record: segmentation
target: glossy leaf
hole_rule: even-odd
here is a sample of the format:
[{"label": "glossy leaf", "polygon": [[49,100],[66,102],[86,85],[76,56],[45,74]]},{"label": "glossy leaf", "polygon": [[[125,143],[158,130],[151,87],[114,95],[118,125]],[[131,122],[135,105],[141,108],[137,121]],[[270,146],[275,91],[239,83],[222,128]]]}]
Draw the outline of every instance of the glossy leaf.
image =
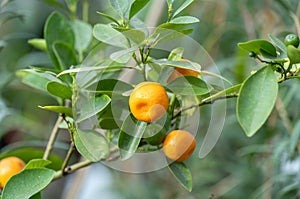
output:
[{"label": "glossy leaf", "polygon": [[75,38],[75,49],[80,52],[84,51],[87,47],[88,47],[92,40],[92,26],[89,24],[79,20],[75,20],[71,22],[71,26],[73,30]]},{"label": "glossy leaf", "polygon": [[273,35],[271,34],[268,35],[271,40],[280,50],[282,52],[285,54],[286,54],[286,47],[284,43],[279,39]]},{"label": "glossy leaf", "polygon": [[73,113],[72,108],[67,107],[63,106],[40,106],[38,107],[45,110],[52,111],[58,113],[64,114],[69,117],[73,117]]},{"label": "glossy leaf", "polygon": [[290,61],[290,64],[295,64],[300,63],[300,51],[299,49],[294,47],[293,45],[289,45],[288,47],[287,45],[287,55]]},{"label": "glossy leaf", "polygon": [[185,0],[183,4],[175,11],[172,17],[174,17],[180,13],[181,12],[192,3],[193,3],[194,0]]},{"label": "glossy leaf", "polygon": [[118,146],[120,150],[120,156],[122,160],[124,160],[128,159],[133,156],[138,147],[139,144],[141,139],[142,138],[147,125],[147,123],[140,121],[137,120],[130,115],[128,115],[128,116],[124,121],[122,125],[118,140]]},{"label": "glossy leaf", "polygon": [[43,168],[51,164],[51,161],[42,159],[33,159],[31,160],[26,164],[25,169],[41,168]]},{"label": "glossy leaf", "polygon": [[29,86],[42,91],[47,92],[47,86],[48,82],[53,81],[61,82],[61,80],[56,77],[56,74],[49,72],[39,72],[35,70],[31,69],[23,69],[25,70],[20,70],[16,72],[16,75],[21,78],[21,81],[25,84]]},{"label": "glossy leaf", "polygon": [[[70,46],[71,50],[73,49],[75,41],[75,38],[74,33],[70,24],[68,20],[61,14],[55,11],[48,18],[45,25],[44,34],[46,40],[48,52],[54,64],[57,69],[61,70],[63,69],[57,58],[53,48],[55,43],[58,42],[64,43],[69,46]],[[61,52],[59,51],[61,50],[57,50],[58,51],[57,53]]]},{"label": "glossy leaf", "polygon": [[129,14],[129,19],[130,19],[134,16],[147,5],[150,0],[136,0],[131,4]]},{"label": "glossy leaf", "polygon": [[181,17],[173,18],[172,21],[171,19],[169,23],[174,24],[190,24],[199,22],[199,19],[195,17],[191,16],[179,16]]},{"label": "glossy leaf", "polygon": [[[20,149],[11,150],[6,152],[2,151],[1,150],[0,159],[2,159],[6,157],[15,156],[21,158],[24,162],[28,162],[33,159],[39,159],[43,157],[44,151],[39,149],[31,148],[18,148]],[[49,159],[51,162],[51,164],[47,166],[49,168],[54,170],[58,170],[61,168],[62,162],[63,162],[61,158],[55,155],[51,154],[49,157]]]},{"label": "glossy leaf", "polygon": [[238,85],[235,85],[231,87],[216,93],[202,100],[203,101],[213,100],[213,99],[224,96],[231,94],[235,94],[234,93],[238,94],[241,87],[241,84],[236,84]]},{"label": "glossy leaf", "polygon": [[62,69],[67,69],[71,67],[72,66],[77,65],[77,59],[76,54],[74,50],[71,46],[66,43],[58,41],[56,42],[54,42],[53,45],[52,49],[55,56],[56,57],[58,66]]},{"label": "glossy leaf", "polygon": [[98,40],[110,45],[119,47],[124,48],[125,48],[129,47],[128,42],[125,36],[121,33],[113,28],[109,25],[102,24],[98,24],[94,26],[93,33],[94,37]]},{"label": "glossy leaf", "polygon": [[89,99],[87,99],[86,104],[82,107],[80,107],[79,114],[77,118],[76,117],[76,122],[80,122],[91,117],[95,115],[101,111],[109,104],[111,100],[109,96],[105,95],[100,95],[102,96],[89,96]]},{"label": "glossy leaf", "polygon": [[129,6],[129,0],[110,0],[110,3],[113,8],[116,12],[120,16],[123,18],[124,18],[126,13],[127,13]]},{"label": "glossy leaf", "polygon": [[243,82],[237,101],[237,108],[236,106],[237,113],[237,117],[240,124],[244,130],[247,136],[251,137],[255,134],[264,123],[267,119],[271,112],[274,106],[276,99],[278,91],[278,86],[277,79],[273,71],[270,66],[265,66],[252,75]]},{"label": "glossy leaf", "polygon": [[48,169],[44,168],[37,168],[33,169],[26,169],[10,178],[5,187],[2,194],[2,199],[21,199],[28,198],[36,194],[45,188],[52,180],[55,174],[55,171],[53,170]]},{"label": "glossy leaf", "polygon": [[190,171],[187,167],[183,162],[174,162],[170,164],[168,166],[171,172],[175,177],[180,184],[187,190],[190,192],[192,191],[192,176]]},{"label": "glossy leaf", "polygon": [[70,86],[54,81],[50,81],[52,82],[48,82],[46,88],[47,86],[47,91],[53,95],[64,99],[71,99],[72,97],[72,90]]},{"label": "glossy leaf", "polygon": [[76,148],[82,156],[91,161],[95,162],[99,161],[104,158],[106,158],[109,154],[109,147],[107,141],[103,136],[103,135],[98,132],[91,130],[83,130],[79,129],[75,132],[74,137],[74,139]]},{"label": "glossy leaf", "polygon": [[250,41],[239,43],[238,44],[238,45],[240,48],[250,52],[254,52],[254,53],[263,55],[264,56],[277,57],[276,49],[273,45],[273,44],[268,41],[264,40],[250,40]]},{"label": "glossy leaf", "polygon": [[210,92],[211,89],[208,86],[204,81],[196,77],[190,76],[181,76],[172,81],[168,84],[167,83],[167,88],[177,95],[204,95]]}]

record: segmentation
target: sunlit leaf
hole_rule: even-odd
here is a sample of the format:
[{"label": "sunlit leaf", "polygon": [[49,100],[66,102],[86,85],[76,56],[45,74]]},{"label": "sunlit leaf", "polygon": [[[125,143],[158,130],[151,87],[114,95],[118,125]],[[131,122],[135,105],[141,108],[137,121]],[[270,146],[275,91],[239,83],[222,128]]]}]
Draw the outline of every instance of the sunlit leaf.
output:
[{"label": "sunlit leaf", "polygon": [[168,60],[173,61],[180,61],[181,57],[182,58],[184,50],[182,47],[178,47],[180,48],[173,49],[170,53],[168,57]]},{"label": "sunlit leaf", "polygon": [[33,159],[31,160],[26,164],[25,169],[41,168],[43,168],[51,164],[51,161],[50,160],[38,159]]},{"label": "sunlit leaf", "polygon": [[110,0],[110,3],[113,8],[116,12],[118,14],[123,18],[123,16],[124,18],[128,10],[130,3],[129,5],[129,0]]},{"label": "sunlit leaf", "polygon": [[64,42],[56,41],[58,42],[54,42],[52,48],[53,52],[56,57],[59,68],[63,69],[67,69],[71,67],[72,66],[77,65],[77,59],[75,51],[70,45]]},{"label": "sunlit leaf", "polygon": [[64,114],[69,117],[73,117],[73,113],[72,108],[67,107],[63,106],[40,106],[38,107],[45,110],[52,111],[58,113]]},{"label": "sunlit leaf", "polygon": [[288,47],[287,45],[287,55],[290,61],[290,64],[293,64],[300,63],[300,51],[299,49],[294,47],[293,45],[289,45]]},{"label": "sunlit leaf", "polygon": [[46,40],[44,39],[34,38],[36,39],[32,39],[28,40],[28,43],[34,47],[38,49],[43,51],[47,51],[47,47]]},{"label": "sunlit leaf", "polygon": [[188,0],[184,1],[184,2],[174,13],[172,17],[175,17],[177,15],[181,12],[192,3],[193,3],[194,0]]},{"label": "sunlit leaf", "polygon": [[92,26],[89,24],[79,20],[73,20],[75,21],[71,21],[71,26],[73,30],[75,37],[75,49],[80,52],[84,51],[87,47],[88,47],[92,40]]}]

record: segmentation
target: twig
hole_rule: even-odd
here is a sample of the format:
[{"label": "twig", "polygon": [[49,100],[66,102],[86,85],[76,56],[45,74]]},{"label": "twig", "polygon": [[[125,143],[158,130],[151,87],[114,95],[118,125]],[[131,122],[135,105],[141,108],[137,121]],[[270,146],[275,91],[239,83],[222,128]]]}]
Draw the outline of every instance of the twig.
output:
[{"label": "twig", "polygon": [[212,99],[208,101],[202,101],[202,102],[198,104],[194,104],[188,107],[183,108],[172,117],[172,119],[174,119],[179,116],[180,116],[182,112],[189,110],[193,108],[195,108],[205,105],[209,104],[213,104],[215,102],[219,100],[234,98],[238,97],[238,94],[231,94],[233,95],[228,95],[219,97],[214,99]]},{"label": "twig", "polygon": [[73,141],[72,141],[69,149],[63,163],[61,168],[62,174],[62,175],[66,174],[64,172],[68,164],[72,154],[75,148],[74,148],[75,146]]},{"label": "twig", "polygon": [[51,152],[52,151],[55,140],[58,134],[59,128],[60,123],[61,123],[63,118],[60,115],[57,119],[57,120],[53,128],[48,142],[43,156],[43,159],[46,160],[48,159]]}]

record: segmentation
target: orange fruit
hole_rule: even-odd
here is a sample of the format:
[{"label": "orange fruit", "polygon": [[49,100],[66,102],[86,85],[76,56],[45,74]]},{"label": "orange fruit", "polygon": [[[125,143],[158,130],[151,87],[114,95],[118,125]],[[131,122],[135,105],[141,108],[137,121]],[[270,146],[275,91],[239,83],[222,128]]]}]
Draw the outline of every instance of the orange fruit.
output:
[{"label": "orange fruit", "polygon": [[196,146],[196,142],[195,139],[193,135],[187,131],[183,130],[175,130],[173,131],[167,135],[163,143],[163,150],[166,156],[170,159],[178,162],[182,162],[188,159],[192,154]]},{"label": "orange fruit", "polygon": [[141,121],[147,122],[149,123],[151,122],[156,121],[162,117],[165,113],[168,107],[168,96],[164,87],[159,84],[160,83],[152,82],[142,82],[136,86],[130,95],[129,100],[129,107],[131,112],[135,118]]},{"label": "orange fruit", "polygon": [[[175,68],[175,69],[168,79],[167,82],[170,82],[174,80],[179,77],[184,76],[192,76],[197,77],[199,76],[199,72],[189,69],[183,68]],[[190,61],[186,59],[182,59],[180,61],[184,62],[188,62]]]},{"label": "orange fruit", "polygon": [[1,160],[0,161],[0,189],[4,189],[3,188],[9,179],[14,175],[20,172],[25,166],[25,165],[24,161],[16,157],[12,156],[13,157],[8,157]]}]

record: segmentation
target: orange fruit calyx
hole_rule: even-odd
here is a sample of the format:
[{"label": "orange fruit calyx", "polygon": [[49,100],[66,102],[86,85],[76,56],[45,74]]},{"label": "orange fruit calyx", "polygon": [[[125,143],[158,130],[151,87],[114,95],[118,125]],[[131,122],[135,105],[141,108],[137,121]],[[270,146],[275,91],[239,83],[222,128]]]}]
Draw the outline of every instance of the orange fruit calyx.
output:
[{"label": "orange fruit calyx", "polygon": [[159,120],[165,113],[168,107],[168,96],[164,87],[159,84],[160,83],[152,82],[142,82],[136,86],[130,95],[129,100],[129,107],[131,112],[135,118],[141,121],[148,122],[148,123]]}]

